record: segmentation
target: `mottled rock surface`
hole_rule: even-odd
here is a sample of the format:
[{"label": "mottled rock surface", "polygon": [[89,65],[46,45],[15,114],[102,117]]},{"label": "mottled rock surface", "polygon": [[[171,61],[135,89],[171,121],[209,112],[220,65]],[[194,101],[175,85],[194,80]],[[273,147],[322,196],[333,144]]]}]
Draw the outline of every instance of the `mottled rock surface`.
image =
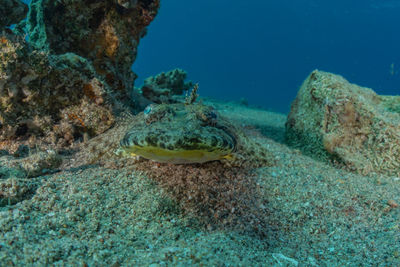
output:
[{"label": "mottled rock surface", "polygon": [[27,5],[18,0],[0,0],[0,29],[6,26],[11,26],[9,25],[17,23],[20,21],[25,18],[28,11],[28,9]]},{"label": "mottled rock surface", "polygon": [[155,18],[160,1],[111,1],[60,1],[32,0],[26,22],[19,23],[17,32],[22,33],[24,25],[29,36],[28,42],[22,37],[6,32],[0,34],[0,148],[14,152],[20,144],[64,147],[72,145],[76,140],[84,140],[104,132],[112,126],[116,116],[135,102],[129,101],[129,92],[133,87],[135,76],[131,70],[131,66],[136,56],[136,50],[139,40],[145,34],[145,28]]},{"label": "mottled rock surface", "polygon": [[14,204],[29,198],[33,195],[36,189],[44,179],[44,175],[54,172],[62,163],[62,158],[53,150],[49,150],[44,152],[38,152],[28,151],[29,154],[22,156],[21,151],[17,151],[14,155],[8,155],[0,156],[0,207]]},{"label": "mottled rock surface", "polygon": [[[107,84],[100,79],[87,59],[72,53],[68,53],[61,55],[52,55],[45,51],[32,49],[22,38],[15,35],[5,33],[1,35],[2,41],[0,48],[0,140],[27,140],[31,138],[30,143],[36,143],[38,137],[46,143],[65,145],[70,143],[86,134],[92,136],[103,132],[111,126],[114,120],[112,112],[112,94]],[[15,148],[20,144],[15,143]]]},{"label": "mottled rock surface", "polygon": [[159,7],[159,0],[118,0],[96,1],[86,0],[72,1],[32,0],[31,9],[28,15],[27,27],[31,42],[36,49],[48,50],[54,54],[74,53],[91,61],[97,74],[101,75],[113,89],[120,94],[120,99],[125,100],[128,92],[132,87],[136,75],[131,71],[131,67],[136,57],[139,40],[145,33],[145,27],[149,25],[156,15]]},{"label": "mottled rock surface", "polygon": [[396,175],[400,174],[400,96],[379,96],[373,90],[352,84],[340,76],[316,70],[304,82],[292,106],[286,125],[286,137],[288,143],[314,155],[317,155],[364,174],[375,172]]},{"label": "mottled rock surface", "polygon": [[189,90],[193,86],[193,82],[185,82],[187,74],[184,70],[180,69],[175,69],[164,73],[163,72],[155,76],[150,77],[144,80],[144,84],[141,88],[142,95],[151,102],[159,104],[164,103],[174,103],[178,102],[176,96],[181,96],[184,92]]},{"label": "mottled rock surface", "polygon": [[17,156],[17,153],[0,157],[0,179],[6,179],[14,177],[23,178],[28,178],[40,176],[49,173],[53,172],[61,165],[62,161],[62,157],[53,150],[48,150],[46,151],[29,151],[28,155],[21,156]]}]

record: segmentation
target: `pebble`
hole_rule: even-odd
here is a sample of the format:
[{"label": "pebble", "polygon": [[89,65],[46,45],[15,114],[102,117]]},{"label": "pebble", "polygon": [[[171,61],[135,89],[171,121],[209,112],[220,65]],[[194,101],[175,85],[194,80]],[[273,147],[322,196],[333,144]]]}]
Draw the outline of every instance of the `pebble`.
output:
[{"label": "pebble", "polygon": [[392,208],[396,208],[400,205],[398,203],[393,200],[388,200],[387,204]]}]

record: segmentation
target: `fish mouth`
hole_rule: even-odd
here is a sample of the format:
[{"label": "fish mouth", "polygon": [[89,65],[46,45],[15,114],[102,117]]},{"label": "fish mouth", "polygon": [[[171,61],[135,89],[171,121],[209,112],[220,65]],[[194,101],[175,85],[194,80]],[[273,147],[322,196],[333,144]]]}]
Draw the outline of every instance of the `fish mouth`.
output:
[{"label": "fish mouth", "polygon": [[138,156],[159,162],[176,163],[201,163],[209,161],[220,160],[232,153],[236,150],[236,141],[234,137],[220,129],[214,129],[214,133],[195,134],[187,132],[179,132],[173,134],[153,131],[145,133],[143,131],[131,130],[120,142],[121,149],[125,151],[127,155]]},{"label": "fish mouth", "polygon": [[125,152],[132,156],[140,156],[147,159],[162,163],[184,164],[203,163],[210,161],[214,161],[223,159],[229,157],[231,151],[218,149],[210,151],[208,150],[195,149],[187,150],[183,149],[171,150],[159,147],[151,146],[146,146],[132,145],[124,148]]}]

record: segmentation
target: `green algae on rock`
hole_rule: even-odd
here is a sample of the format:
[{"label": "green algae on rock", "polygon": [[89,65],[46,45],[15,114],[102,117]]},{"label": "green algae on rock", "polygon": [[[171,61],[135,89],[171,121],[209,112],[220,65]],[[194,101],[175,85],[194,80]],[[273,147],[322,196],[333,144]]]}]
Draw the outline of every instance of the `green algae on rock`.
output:
[{"label": "green algae on rock", "polygon": [[286,138],[288,143],[311,154],[317,155],[326,160],[331,160],[350,169],[366,174],[372,172],[396,175],[400,175],[400,96],[380,96],[370,89],[352,84],[340,76],[325,72],[314,70],[305,81],[292,105],[286,124]]},{"label": "green algae on rock", "polygon": [[252,164],[256,162],[267,165],[272,163],[272,157],[268,151],[260,145],[247,138],[245,133],[238,127],[232,124],[223,117],[218,114],[212,107],[201,104],[188,104],[179,103],[175,104],[169,104],[151,105],[146,108],[145,111],[139,114],[129,130],[121,141],[121,150],[123,154],[136,155],[159,162],[179,164],[188,163],[203,163],[208,161],[221,160],[225,160],[241,164],[246,163]]}]

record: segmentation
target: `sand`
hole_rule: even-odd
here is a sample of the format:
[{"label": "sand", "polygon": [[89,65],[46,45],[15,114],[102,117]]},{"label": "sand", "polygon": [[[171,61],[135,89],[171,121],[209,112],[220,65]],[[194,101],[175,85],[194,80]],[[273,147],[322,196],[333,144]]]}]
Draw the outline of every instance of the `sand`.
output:
[{"label": "sand", "polygon": [[0,207],[0,266],[7,266],[238,266],[400,266],[400,177],[386,177],[379,175],[362,176],[339,169],[329,164],[304,155],[298,150],[288,147],[284,142],[284,127],[286,115],[230,103],[211,102],[221,113],[250,131],[251,137],[264,144],[274,155],[276,162],[274,166],[254,169],[252,178],[257,186],[257,201],[262,204],[252,209],[266,209],[259,213],[264,216],[265,235],[260,235],[256,232],[240,231],[231,227],[205,225],[199,214],[191,214],[163,187],[133,165],[120,167],[95,164],[60,170],[53,174],[33,178],[36,184],[35,191],[23,200],[16,203],[4,204]]}]

